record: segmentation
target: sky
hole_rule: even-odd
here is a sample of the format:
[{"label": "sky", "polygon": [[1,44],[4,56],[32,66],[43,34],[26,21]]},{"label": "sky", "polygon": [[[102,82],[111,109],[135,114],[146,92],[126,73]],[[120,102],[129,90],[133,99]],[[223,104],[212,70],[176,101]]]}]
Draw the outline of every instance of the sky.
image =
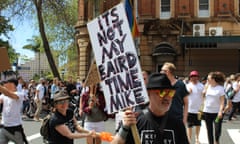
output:
[{"label": "sky", "polygon": [[22,22],[21,23],[16,20],[14,20],[9,23],[12,24],[15,30],[9,34],[10,37],[9,42],[18,54],[19,52],[21,56],[25,55],[30,58],[32,58],[34,57],[34,53],[29,50],[23,49],[22,47],[27,44],[28,44],[27,39],[31,39],[33,35],[35,35],[37,34],[37,30],[34,27],[32,23],[27,20],[26,20]]}]

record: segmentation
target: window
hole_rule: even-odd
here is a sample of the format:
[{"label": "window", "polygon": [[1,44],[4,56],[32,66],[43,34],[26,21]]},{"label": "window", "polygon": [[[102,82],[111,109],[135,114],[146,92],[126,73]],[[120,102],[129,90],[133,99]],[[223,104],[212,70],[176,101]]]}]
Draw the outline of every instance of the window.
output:
[{"label": "window", "polygon": [[161,0],[160,14],[160,18],[162,19],[166,19],[170,18],[171,15],[170,10],[170,0]]},{"label": "window", "polygon": [[199,4],[198,15],[200,17],[209,17],[210,16],[209,11],[209,0],[199,0]]}]

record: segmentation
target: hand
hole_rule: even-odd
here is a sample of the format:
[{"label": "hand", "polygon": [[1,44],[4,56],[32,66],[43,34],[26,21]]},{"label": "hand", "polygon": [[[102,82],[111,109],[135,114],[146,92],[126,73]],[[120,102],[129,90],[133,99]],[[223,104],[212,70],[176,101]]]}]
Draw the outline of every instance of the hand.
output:
[{"label": "hand", "polygon": [[83,114],[83,110],[81,109],[79,109],[79,115],[82,116]]},{"label": "hand", "polygon": [[37,103],[41,101],[40,100],[39,98],[36,98],[36,101]]},{"label": "hand", "polygon": [[94,138],[96,138],[98,136],[95,131],[90,131],[89,133],[89,137],[90,136]]},{"label": "hand", "polygon": [[187,118],[183,118],[183,124],[186,125],[187,123]]},{"label": "hand", "polygon": [[192,88],[189,88],[189,93],[192,93]]},{"label": "hand", "polygon": [[223,113],[221,112],[218,113],[218,118],[222,119],[223,115]]},{"label": "hand", "polygon": [[93,108],[95,103],[94,100],[90,100],[89,103],[89,107],[90,109]]},{"label": "hand", "polygon": [[129,126],[129,128],[132,124],[133,125],[137,123],[136,114],[137,113],[135,113],[131,110],[126,110],[123,114],[123,121],[122,119],[123,123],[124,126]]}]

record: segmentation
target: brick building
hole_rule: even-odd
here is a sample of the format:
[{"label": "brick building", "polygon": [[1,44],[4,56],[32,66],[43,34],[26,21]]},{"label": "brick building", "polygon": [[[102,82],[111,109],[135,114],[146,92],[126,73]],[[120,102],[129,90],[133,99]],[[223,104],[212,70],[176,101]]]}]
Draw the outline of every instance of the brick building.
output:
[{"label": "brick building", "polygon": [[[176,65],[177,69],[176,74],[180,76],[186,76],[190,71],[195,69],[199,71],[202,76],[207,75],[208,72],[217,70],[223,72],[227,75],[238,72],[240,71],[240,17],[240,0],[131,0],[133,1],[138,21],[139,28],[141,35],[137,46],[139,54],[140,63],[143,70],[154,71],[159,71],[163,63],[167,61],[172,62]],[[97,16],[120,2],[120,0],[79,0],[78,2],[79,12],[78,22],[76,26],[76,37],[79,53],[79,74],[80,78],[84,78],[86,75],[90,65],[93,55],[86,25],[88,22]]]}]

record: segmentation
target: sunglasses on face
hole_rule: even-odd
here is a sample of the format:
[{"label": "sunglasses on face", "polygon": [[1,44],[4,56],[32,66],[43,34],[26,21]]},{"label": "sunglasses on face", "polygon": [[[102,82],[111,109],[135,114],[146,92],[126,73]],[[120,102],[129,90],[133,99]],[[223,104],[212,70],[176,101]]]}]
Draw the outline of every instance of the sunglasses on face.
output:
[{"label": "sunglasses on face", "polygon": [[69,100],[67,99],[65,100],[61,100],[56,102],[56,104],[62,104],[69,103]]},{"label": "sunglasses on face", "polygon": [[157,93],[157,96],[158,94],[160,98],[162,98],[166,96],[173,98],[172,97],[174,96],[175,92],[175,90],[171,89],[165,89],[161,90],[150,90],[152,91],[156,93]]}]

